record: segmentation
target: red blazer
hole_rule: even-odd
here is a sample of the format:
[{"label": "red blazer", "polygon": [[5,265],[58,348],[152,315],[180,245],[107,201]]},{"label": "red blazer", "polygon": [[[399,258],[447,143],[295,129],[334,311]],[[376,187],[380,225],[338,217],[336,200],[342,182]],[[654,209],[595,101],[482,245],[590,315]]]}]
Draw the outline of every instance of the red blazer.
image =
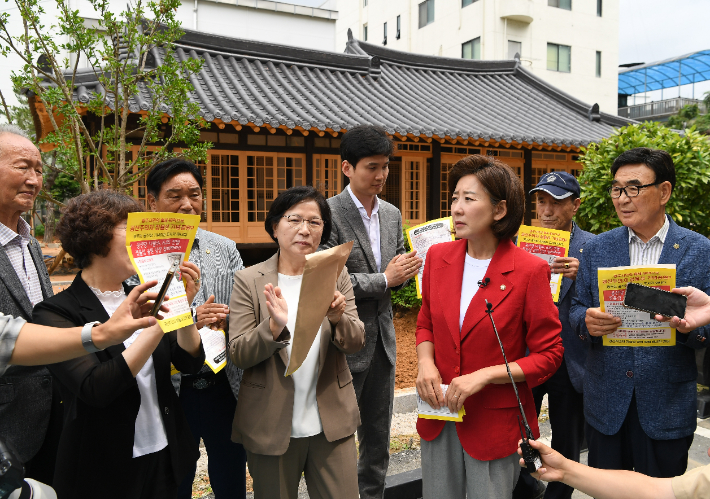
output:
[{"label": "red blazer", "polygon": [[[471,373],[483,368],[504,363],[498,342],[487,314],[484,298],[493,304],[493,316],[509,362],[517,362],[525,374],[526,381],[517,383],[526,416],[536,438],[539,434],[534,401],[530,388],[546,381],[560,366],[563,356],[563,348],[560,336],[561,328],[557,308],[552,299],[549,286],[550,270],[545,261],[518,248],[509,240],[500,242],[485,274],[491,282],[475,294],[470,304],[460,332],[459,321],[461,292],[467,240],[436,244],[428,251],[423,278],[423,303],[417,320],[416,343],[429,341],[435,344],[435,362],[444,384],[449,384],[454,377]],[[515,453],[520,435],[517,416],[519,411],[513,387],[509,384],[491,384],[464,401],[466,413],[462,422],[456,423],[459,439],[465,451],[475,459],[486,461],[502,458]],[[439,435],[446,422],[420,418],[417,423],[418,434],[425,440],[431,441]]]}]

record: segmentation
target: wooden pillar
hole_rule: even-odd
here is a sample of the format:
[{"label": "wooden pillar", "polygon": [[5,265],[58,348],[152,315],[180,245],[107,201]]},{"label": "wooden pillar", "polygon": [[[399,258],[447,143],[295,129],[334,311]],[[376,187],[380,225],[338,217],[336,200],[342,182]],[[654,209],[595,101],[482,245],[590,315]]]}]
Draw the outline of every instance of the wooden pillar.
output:
[{"label": "wooden pillar", "polygon": [[430,188],[428,195],[427,214],[427,220],[433,220],[441,217],[441,144],[437,141],[432,141],[432,158],[429,173],[428,171]]},{"label": "wooden pillar", "polygon": [[306,185],[313,185],[314,179],[314,163],[313,156],[314,138],[313,140],[314,135],[310,134],[305,137],[305,175]]},{"label": "wooden pillar", "polygon": [[523,184],[524,194],[526,198],[526,208],[524,218],[524,225],[531,225],[532,215],[531,204],[528,198],[528,192],[533,188],[532,181],[532,149],[528,148],[524,148],[523,151],[524,160],[523,173]]}]

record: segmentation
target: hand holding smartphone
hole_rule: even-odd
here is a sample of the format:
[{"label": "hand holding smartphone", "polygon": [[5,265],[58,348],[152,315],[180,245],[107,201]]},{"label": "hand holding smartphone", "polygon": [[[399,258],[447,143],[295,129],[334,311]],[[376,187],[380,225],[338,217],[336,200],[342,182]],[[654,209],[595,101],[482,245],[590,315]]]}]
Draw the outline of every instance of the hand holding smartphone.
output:
[{"label": "hand holding smartphone", "polygon": [[160,290],[152,308],[151,312],[151,316],[157,317],[161,306],[165,298],[166,293],[173,278],[175,273],[179,267],[179,261],[173,261],[173,262],[167,274],[165,279],[162,284]]},{"label": "hand holding smartphone", "polygon": [[655,288],[632,283],[627,283],[626,292],[623,305],[630,308],[650,313],[653,320],[656,314],[671,318],[675,316],[681,319],[685,316],[687,301],[686,296]]}]

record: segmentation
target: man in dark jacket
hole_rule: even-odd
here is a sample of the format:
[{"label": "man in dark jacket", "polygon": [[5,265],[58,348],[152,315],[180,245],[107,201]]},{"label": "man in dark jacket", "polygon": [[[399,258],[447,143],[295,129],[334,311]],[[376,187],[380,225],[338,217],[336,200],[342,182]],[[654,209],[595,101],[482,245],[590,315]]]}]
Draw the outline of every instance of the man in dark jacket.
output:
[{"label": "man in dark jacket", "polygon": [[[30,234],[30,227],[20,214],[30,211],[42,187],[43,175],[42,159],[37,148],[20,128],[6,124],[0,126],[0,243],[0,313],[32,321],[32,309],[36,304],[53,295],[52,288],[39,244]],[[26,468],[26,476],[45,483],[52,483],[57,446],[62,424],[60,400],[57,395],[53,403],[52,377],[44,366],[27,367],[11,366],[0,380],[0,437],[14,446]]]},{"label": "man in dark jacket", "polygon": [[[560,368],[549,380],[533,389],[537,410],[539,414],[544,395],[548,394],[549,415],[552,432],[552,447],[567,458],[578,462],[584,434],[584,414],[582,389],[588,344],[580,340],[570,325],[569,312],[576,292],[575,283],[579,262],[586,242],[595,236],[578,227],[573,219],[581,203],[579,185],[575,177],[566,172],[552,172],[543,176],[530,194],[535,196],[537,217],[542,227],[570,232],[570,245],[568,257],[556,257],[551,266],[552,272],[563,275],[558,303],[559,315],[562,326],[561,336],[564,348],[564,357]],[[549,483],[544,499],[570,499],[573,491],[571,487],[560,482]]]}]

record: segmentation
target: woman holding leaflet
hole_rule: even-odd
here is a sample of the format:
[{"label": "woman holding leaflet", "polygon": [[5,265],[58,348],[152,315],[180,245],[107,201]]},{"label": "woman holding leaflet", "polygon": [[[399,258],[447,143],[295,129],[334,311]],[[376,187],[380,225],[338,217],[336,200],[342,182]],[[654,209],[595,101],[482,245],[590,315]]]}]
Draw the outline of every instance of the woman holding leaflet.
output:
[{"label": "woman holding leaflet", "polygon": [[[419,369],[416,385],[420,397],[434,408],[446,406],[454,413],[465,407],[466,414],[459,423],[419,418],[416,428],[422,439],[423,494],[425,499],[467,498],[510,498],[520,471],[516,449],[520,437],[518,405],[491,322],[486,315],[486,300],[493,305],[493,314],[527,418],[537,439],[539,434],[534,402],[530,388],[543,382],[553,374],[562,361],[561,325],[550,292],[550,270],[545,261],[516,247],[511,241],[522,221],[524,210],[524,194],[520,180],[510,168],[492,157],[473,155],[456,162],[449,174],[449,190],[452,196],[451,212],[458,240],[433,246],[428,252],[423,277],[423,303],[418,317],[416,337]],[[440,384],[449,384],[444,397]]]},{"label": "woman holding leaflet", "polygon": [[279,194],[272,204],[265,220],[265,229],[279,245],[278,253],[265,262],[236,272],[230,306],[229,353],[235,365],[245,370],[233,426],[232,440],[244,444],[256,499],[297,499],[300,476],[304,473],[310,498],[358,498],[358,488],[354,434],[360,420],[352,379],[344,354],[360,350],[364,343],[364,326],[358,318],[351,282],[346,267],[340,273],[329,309],[302,365],[290,376],[284,376],[291,354],[291,341],[296,321],[306,256],[315,252],[322,240],[327,240],[331,229],[330,209],[321,193],[309,185],[291,188]]},{"label": "woman holding leaflet", "polygon": [[[170,365],[188,372],[198,372],[204,361],[204,353],[198,331],[194,325],[165,334],[158,324],[136,332],[122,343],[83,357],[47,366],[60,385],[64,405],[65,423],[59,446],[54,484],[59,499],[126,499],[174,499],[179,481],[199,454],[197,445],[192,438],[170,379]],[[34,321],[45,326],[74,327],[97,321],[105,322],[119,309],[130,289],[122,282],[135,273],[126,248],[126,223],[129,212],[144,211],[135,199],[113,191],[99,190],[69,200],[57,227],[57,233],[64,247],[81,269],[68,289],[38,304],[33,311]],[[194,264],[185,263],[180,268],[189,300],[196,293],[199,270]]]}]

